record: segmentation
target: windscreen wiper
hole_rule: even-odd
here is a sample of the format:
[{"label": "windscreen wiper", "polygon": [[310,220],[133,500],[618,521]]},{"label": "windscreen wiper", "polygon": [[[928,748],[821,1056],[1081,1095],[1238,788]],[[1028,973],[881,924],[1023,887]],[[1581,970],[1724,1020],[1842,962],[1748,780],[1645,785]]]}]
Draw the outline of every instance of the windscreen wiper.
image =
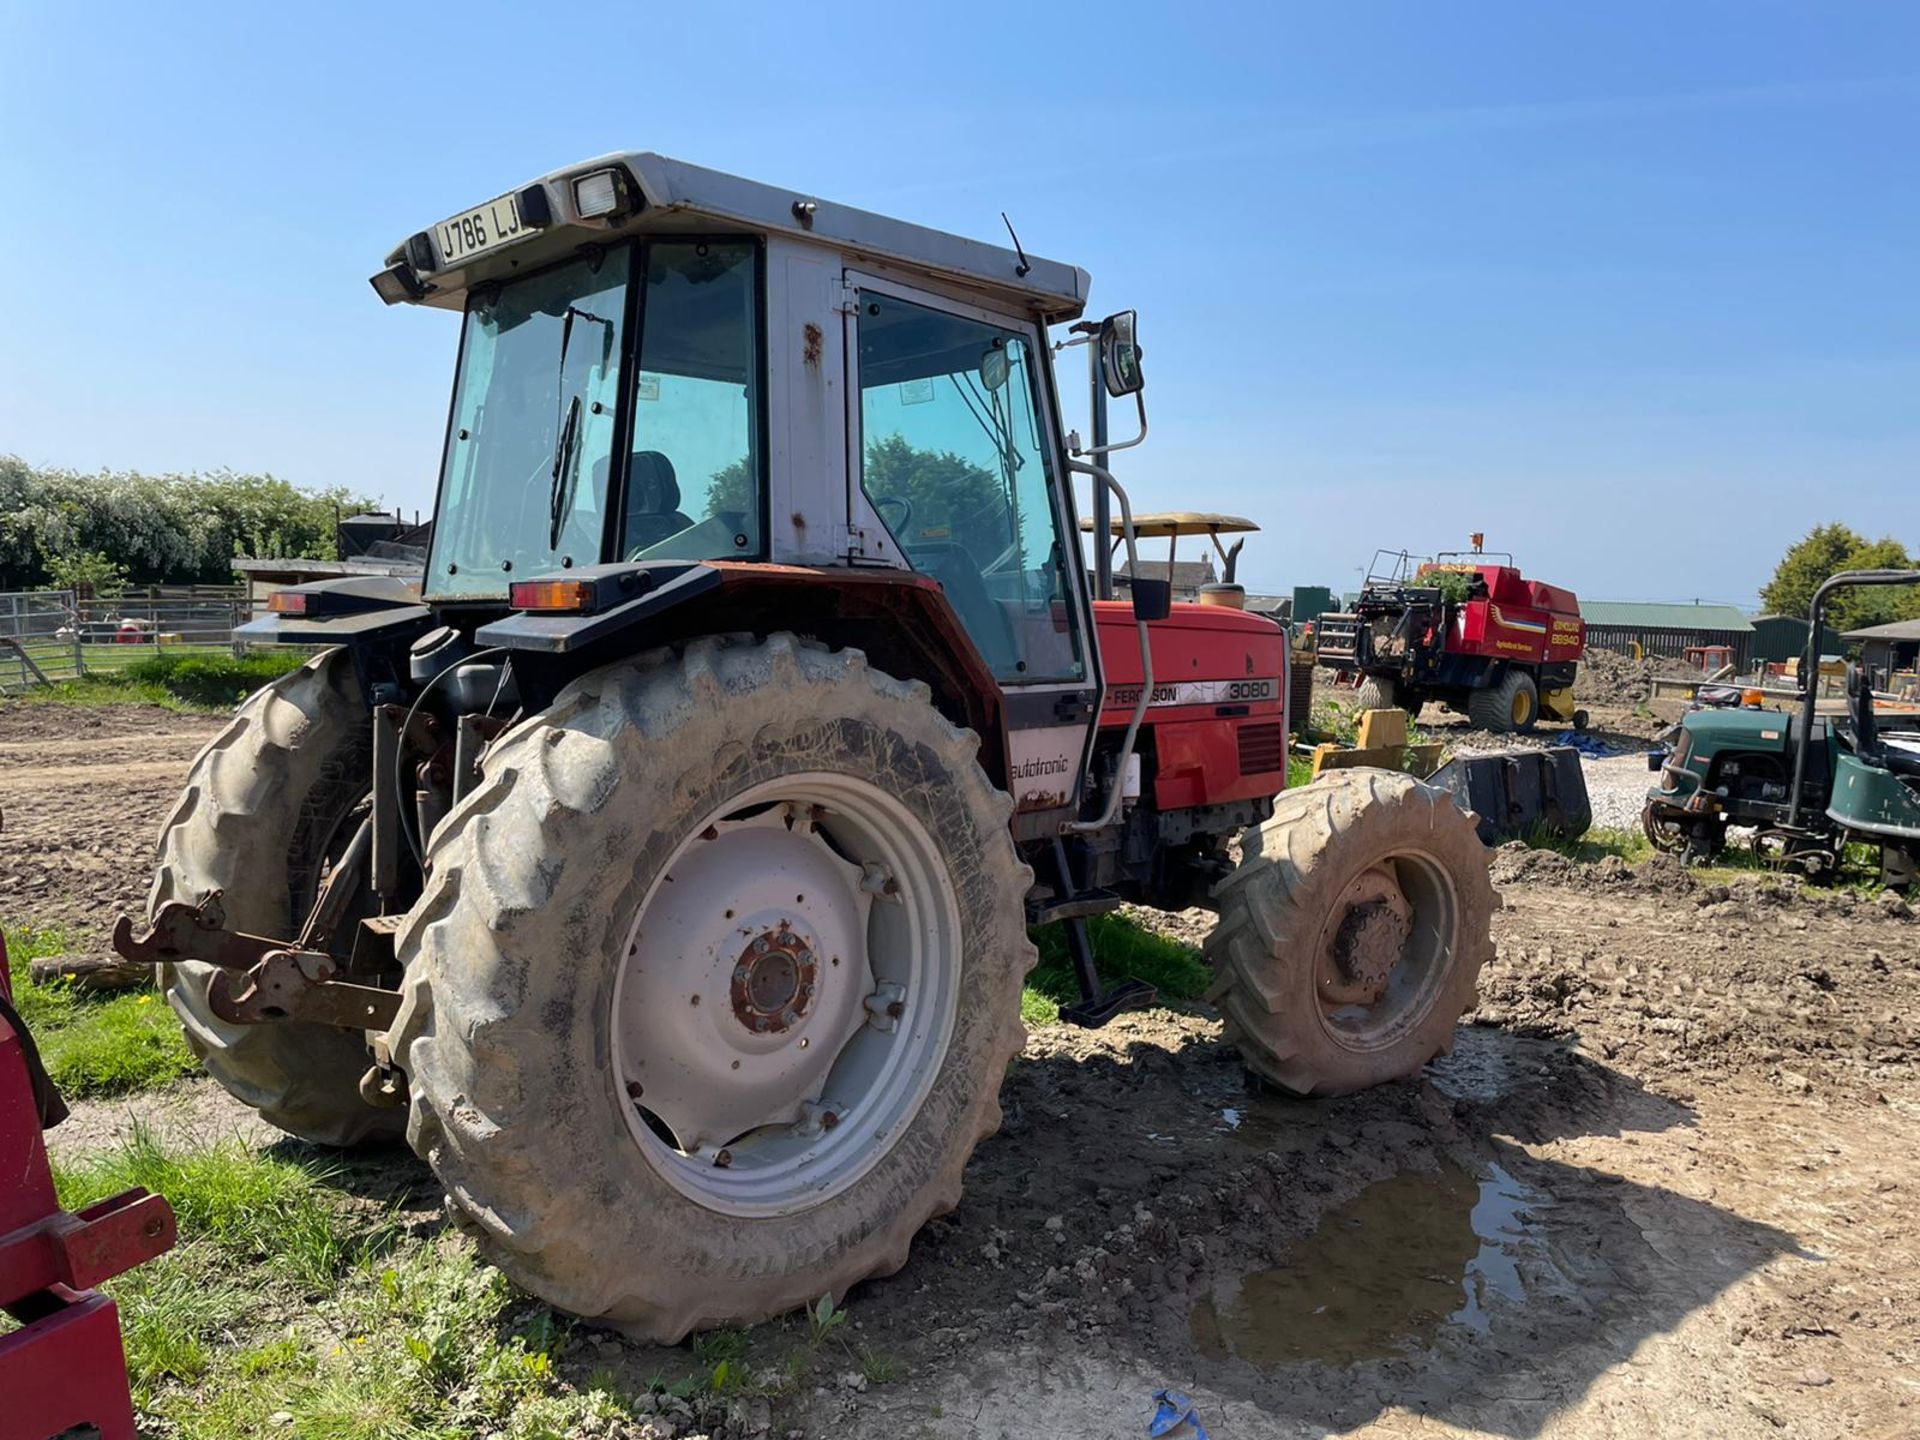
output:
[{"label": "windscreen wiper", "polygon": [[578,467],[574,464],[581,411],[580,397],[576,394],[568,404],[553,460],[550,493],[550,550],[557,548],[559,539],[572,504],[575,477]]},{"label": "windscreen wiper", "polygon": [[571,508],[577,468],[574,464],[580,421],[581,402],[578,393],[564,400],[566,369],[575,318],[604,326],[602,365],[610,353],[613,337],[613,321],[569,304],[564,311],[556,387],[556,404],[564,407],[564,419],[558,424],[550,487],[550,550],[557,548],[566,517]]}]

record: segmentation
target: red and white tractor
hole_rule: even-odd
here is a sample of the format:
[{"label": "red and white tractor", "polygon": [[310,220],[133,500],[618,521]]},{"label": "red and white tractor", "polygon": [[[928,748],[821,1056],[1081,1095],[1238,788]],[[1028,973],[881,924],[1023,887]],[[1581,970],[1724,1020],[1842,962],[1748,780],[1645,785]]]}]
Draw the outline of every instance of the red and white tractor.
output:
[{"label": "red and white tractor", "polygon": [[[383,299],[464,316],[430,551],[421,583],[351,578],[280,591],[252,639],[329,648],[249,700],[196,762],[163,835],[146,926],[120,925],[121,953],[162,965],[168,995],[210,1073],[278,1126],[329,1144],[402,1129],[502,1270],[562,1309],[660,1337],[776,1313],[905,1265],[915,1231],[958,1203],[966,1159],[999,1122],[998,1085],[1024,1040],[1019,1003],[1039,924],[1067,925],[1085,991],[1069,1018],[1095,1024],[1146,994],[1100,989],[1084,922],[1123,903],[1216,907],[1214,999],[1250,1067],[1298,1093],[1337,1093],[1411,1074],[1448,1045],[1489,950],[1492,893],[1471,823],[1444,798],[1401,774],[1351,771],[1285,792],[1287,639],[1271,621],[1228,608],[1172,605],[1166,589],[1136,577],[1130,604],[1109,600],[1103,553],[1091,578],[1077,538],[1073,477],[1091,481],[1095,527],[1134,540],[1127,498],[1106,467],[1105,398],[1132,398],[1145,431],[1141,354],[1130,312],[1084,324],[1089,277],[1079,269],[648,154],[622,154],[557,171],[407,238],[372,281]],[[1092,440],[1063,433],[1052,358],[1084,346],[1097,402]]]}]

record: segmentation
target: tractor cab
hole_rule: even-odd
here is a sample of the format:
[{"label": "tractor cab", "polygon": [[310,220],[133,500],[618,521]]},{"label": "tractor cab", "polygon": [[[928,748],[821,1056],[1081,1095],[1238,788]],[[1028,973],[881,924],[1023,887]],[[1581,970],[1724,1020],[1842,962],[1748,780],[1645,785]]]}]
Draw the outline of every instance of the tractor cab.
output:
[{"label": "tractor cab", "polygon": [[[917,617],[922,631],[963,631],[965,662],[949,693],[956,714],[996,739],[1011,773],[1050,777],[1015,793],[1022,810],[1061,810],[1079,791],[1059,778],[1082,770],[1103,680],[1069,494],[1070,472],[1094,470],[1063,438],[1050,360],[1050,327],[1079,320],[1090,283],[1085,271],[650,154],[620,154],[552,173],[409,237],[371,282],[385,301],[461,310],[464,323],[421,599],[444,614],[482,612],[476,643],[518,649],[563,646],[603,632],[588,612],[720,587],[737,609],[834,604]],[[1110,395],[1137,394],[1142,384],[1131,314],[1076,328],[1065,344],[1089,345]],[[799,572],[837,571],[838,602],[797,593]],[[901,571],[935,583],[889,588],[876,583]]]}]

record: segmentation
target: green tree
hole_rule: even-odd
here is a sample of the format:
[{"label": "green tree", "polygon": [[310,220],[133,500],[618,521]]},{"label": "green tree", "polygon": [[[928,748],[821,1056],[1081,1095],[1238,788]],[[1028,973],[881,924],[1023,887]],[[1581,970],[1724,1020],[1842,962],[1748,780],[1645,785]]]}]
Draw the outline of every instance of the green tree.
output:
[{"label": "green tree", "polygon": [[[1762,594],[1763,603],[1770,612],[1799,616],[1807,615],[1815,590],[1836,572],[1859,569],[1912,568],[1914,563],[1904,545],[1889,536],[1871,542],[1843,524],[1833,523],[1818,526],[1787,550]],[[1837,630],[1854,629],[1898,619],[1920,617],[1920,587],[1872,587],[1838,592],[1829,603],[1828,622]]]},{"label": "green tree", "polygon": [[235,556],[334,558],[336,516],[373,508],[373,501],[342,486],[308,491],[269,475],[239,475],[225,471],[189,475],[87,474],[28,466],[16,457],[0,456],[0,589],[20,589],[53,583],[52,564],[64,557],[99,556],[137,583],[224,583],[230,580]]},{"label": "green tree", "polygon": [[742,457],[712,474],[706,493],[706,515],[713,515],[725,511],[745,512],[750,513],[757,509],[755,498],[755,479],[748,456]]},{"label": "green tree", "polygon": [[[1005,549],[1011,537],[1007,501],[998,479],[987,469],[951,451],[921,450],[897,434],[871,440],[866,449],[864,480],[868,495],[885,503],[881,517],[892,527],[906,523],[909,533],[900,538],[910,549],[916,541],[950,540],[967,548],[977,563],[986,563]],[[745,457],[713,474],[706,493],[708,511],[753,509],[753,478]]]},{"label": "green tree", "polygon": [[947,540],[965,547],[977,564],[986,564],[1005,549],[1011,537],[1007,497],[993,472],[951,451],[919,450],[897,434],[874,439],[866,448],[864,480],[867,492],[876,502],[905,501],[905,505],[885,504],[882,518],[898,527],[908,504],[911,508],[902,542],[911,550],[916,542]]},{"label": "green tree", "polygon": [[49,582],[54,588],[88,593],[99,598],[116,597],[124,591],[129,578],[127,568],[99,552],[81,550],[45,556],[43,561]]}]

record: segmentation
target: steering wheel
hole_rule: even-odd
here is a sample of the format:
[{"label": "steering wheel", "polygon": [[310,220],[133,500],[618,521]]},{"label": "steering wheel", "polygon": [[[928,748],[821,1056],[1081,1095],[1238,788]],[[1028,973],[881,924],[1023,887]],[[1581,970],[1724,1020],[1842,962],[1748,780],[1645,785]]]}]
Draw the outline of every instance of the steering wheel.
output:
[{"label": "steering wheel", "polygon": [[[903,537],[912,518],[914,508],[911,500],[906,496],[891,495],[882,497],[871,497],[871,503],[897,539],[904,543]],[[897,524],[885,513],[889,506],[899,507],[901,514]]]}]

